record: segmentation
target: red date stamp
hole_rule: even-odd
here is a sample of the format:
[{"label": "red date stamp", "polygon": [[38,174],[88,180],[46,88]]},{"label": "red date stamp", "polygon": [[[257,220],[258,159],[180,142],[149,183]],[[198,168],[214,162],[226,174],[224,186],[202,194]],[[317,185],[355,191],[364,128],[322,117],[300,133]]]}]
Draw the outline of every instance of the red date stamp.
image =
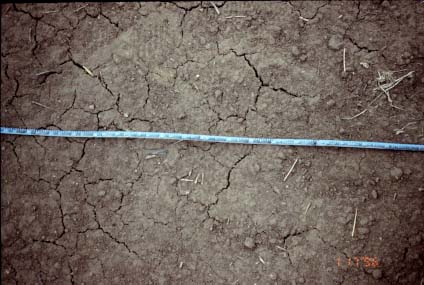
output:
[{"label": "red date stamp", "polygon": [[352,257],[354,258],[348,257],[349,258],[342,260],[339,256],[337,259],[337,264],[339,268],[345,266],[346,264],[348,268],[353,267],[357,267],[357,268],[361,267],[370,268],[377,268],[379,265],[379,261],[378,263],[377,257],[361,256],[363,257]]}]

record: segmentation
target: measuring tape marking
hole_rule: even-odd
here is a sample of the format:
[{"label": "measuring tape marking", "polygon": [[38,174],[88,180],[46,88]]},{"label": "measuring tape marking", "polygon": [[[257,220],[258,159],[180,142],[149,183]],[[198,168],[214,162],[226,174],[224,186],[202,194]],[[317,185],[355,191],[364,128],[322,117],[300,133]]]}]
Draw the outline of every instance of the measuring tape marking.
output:
[{"label": "measuring tape marking", "polygon": [[380,142],[358,141],[334,140],[298,139],[263,138],[240,137],[205,135],[178,133],[146,132],[132,131],[90,131],[68,130],[25,129],[19,128],[0,127],[0,134],[36,136],[64,137],[77,138],[132,138],[155,139],[195,141],[218,143],[257,144],[273,145],[296,146],[340,147],[349,148],[383,149],[388,150],[424,151],[424,144],[409,144]]}]

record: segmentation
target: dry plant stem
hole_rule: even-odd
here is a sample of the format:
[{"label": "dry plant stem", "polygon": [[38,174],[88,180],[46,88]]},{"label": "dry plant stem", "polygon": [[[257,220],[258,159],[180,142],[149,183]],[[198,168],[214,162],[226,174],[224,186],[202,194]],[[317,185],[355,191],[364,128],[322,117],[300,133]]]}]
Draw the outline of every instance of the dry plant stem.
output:
[{"label": "dry plant stem", "polygon": [[51,108],[45,105],[35,101],[32,101],[33,104],[40,106],[44,108],[46,108],[52,110]]},{"label": "dry plant stem", "polygon": [[363,114],[367,111],[368,111],[368,109],[364,109],[364,110],[357,114],[352,117],[348,118],[342,118],[345,120],[351,120],[358,117]]},{"label": "dry plant stem", "polygon": [[352,235],[351,233],[352,237],[354,237],[355,229],[356,228],[357,214],[358,210],[357,212],[357,207],[355,210],[354,222],[353,224]]},{"label": "dry plant stem", "polygon": [[305,217],[311,205],[311,202],[309,202],[304,213]]},{"label": "dry plant stem", "polygon": [[393,104],[393,100],[392,100],[388,91],[381,87],[383,86],[379,85],[380,88],[384,93],[386,95],[391,107],[401,110],[405,110],[402,108],[398,107]]},{"label": "dry plant stem", "polygon": [[77,12],[81,10],[82,9],[86,8],[88,5],[88,4],[85,5],[80,7],[73,11],[76,12]]},{"label": "dry plant stem", "polygon": [[285,182],[293,170],[295,166],[298,161],[298,158],[297,158],[286,175],[283,180]]},{"label": "dry plant stem", "polygon": [[211,4],[214,8],[217,14],[220,15],[220,12],[218,8],[215,4],[214,2],[210,2]]},{"label": "dry plant stem", "polygon": [[346,48],[344,48],[343,51],[343,71],[346,72]]},{"label": "dry plant stem", "polygon": [[[410,72],[391,82],[381,85],[381,87],[387,91],[391,90],[392,89],[396,86],[404,79],[414,73],[414,71],[410,71]],[[377,90],[380,89],[380,86],[376,88],[373,90]],[[380,76],[379,78],[382,76],[380,75],[378,76]]]},{"label": "dry plant stem", "polygon": [[229,16],[225,17],[226,19],[239,18],[244,18],[248,16],[246,16],[238,15],[240,16],[237,15],[235,16]]}]

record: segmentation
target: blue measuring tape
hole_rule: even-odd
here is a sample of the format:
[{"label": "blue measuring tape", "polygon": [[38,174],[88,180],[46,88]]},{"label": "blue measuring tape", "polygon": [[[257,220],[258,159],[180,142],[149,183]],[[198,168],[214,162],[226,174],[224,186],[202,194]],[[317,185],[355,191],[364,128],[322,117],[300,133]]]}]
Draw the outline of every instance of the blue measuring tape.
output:
[{"label": "blue measuring tape", "polygon": [[170,140],[195,141],[217,143],[249,144],[256,145],[262,144],[269,145],[292,146],[305,146],[328,147],[360,148],[373,149],[393,150],[416,151],[424,151],[424,144],[407,144],[379,142],[357,141],[335,140],[298,139],[262,138],[240,137],[205,135],[178,133],[150,132],[128,131],[92,131],[62,130],[28,129],[0,127],[0,134],[35,136],[61,137],[78,138],[136,138],[147,139]]}]

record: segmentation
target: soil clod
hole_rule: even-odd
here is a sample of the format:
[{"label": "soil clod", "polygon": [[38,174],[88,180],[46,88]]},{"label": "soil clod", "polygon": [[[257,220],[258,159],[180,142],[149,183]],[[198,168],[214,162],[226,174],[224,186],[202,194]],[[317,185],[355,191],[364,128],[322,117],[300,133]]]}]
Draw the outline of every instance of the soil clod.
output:
[{"label": "soil clod", "polygon": [[256,244],[253,238],[251,237],[247,237],[244,242],[244,246],[249,249],[254,249],[256,246]]},{"label": "soil clod", "polygon": [[329,40],[328,43],[328,47],[332,50],[336,51],[340,50],[343,46],[343,38],[339,35],[332,35]]}]

